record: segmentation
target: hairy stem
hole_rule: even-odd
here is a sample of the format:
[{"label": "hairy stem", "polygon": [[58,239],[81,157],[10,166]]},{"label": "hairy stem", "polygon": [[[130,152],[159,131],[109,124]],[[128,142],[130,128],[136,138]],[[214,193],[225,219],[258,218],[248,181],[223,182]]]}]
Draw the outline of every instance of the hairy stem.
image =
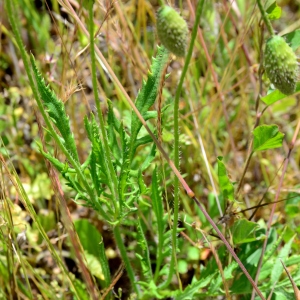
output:
[{"label": "hairy stem", "polygon": [[274,31],[270,21],[264,8],[262,4],[261,0],[257,0],[257,4],[261,13],[262,17],[263,20],[266,25],[269,32],[272,37],[274,35]]},{"label": "hairy stem", "polygon": [[[192,55],[193,49],[202,12],[204,3],[204,0],[199,0],[196,10],[196,16],[191,37],[191,40],[186,58],[178,86],[176,91],[174,103],[174,163],[176,168],[179,169],[180,162],[179,151],[179,100],[181,93],[184,81],[188,68]],[[171,281],[174,270],[174,266],[176,262],[177,235],[177,229],[179,206],[179,180],[177,176],[175,176],[174,181],[174,207],[173,218],[172,241],[172,256],[170,264],[169,273],[167,279],[163,284],[163,287],[167,286]]]}]

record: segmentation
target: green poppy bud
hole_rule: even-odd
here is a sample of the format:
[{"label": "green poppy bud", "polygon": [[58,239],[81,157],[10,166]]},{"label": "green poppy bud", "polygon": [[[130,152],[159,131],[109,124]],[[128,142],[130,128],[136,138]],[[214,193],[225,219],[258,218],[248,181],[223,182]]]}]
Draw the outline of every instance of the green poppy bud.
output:
[{"label": "green poppy bud", "polygon": [[286,43],[285,39],[279,36],[274,35],[267,40],[265,49],[264,58],[264,65],[267,75],[271,82],[278,90],[287,95],[293,94],[295,91],[297,81],[298,73],[298,65],[297,58],[294,52],[290,46]]},{"label": "green poppy bud", "polygon": [[164,6],[158,10],[157,15],[157,33],[160,40],[163,46],[171,52],[177,56],[185,56],[187,43],[188,33],[188,29],[187,24],[184,19],[180,16],[178,12],[172,8],[168,6]]}]

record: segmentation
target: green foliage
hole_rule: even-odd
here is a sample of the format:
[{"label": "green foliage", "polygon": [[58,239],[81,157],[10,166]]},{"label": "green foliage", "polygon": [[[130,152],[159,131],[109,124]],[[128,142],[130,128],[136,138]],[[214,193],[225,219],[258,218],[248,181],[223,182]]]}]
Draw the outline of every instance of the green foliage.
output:
[{"label": "green foliage", "polygon": [[273,4],[270,5],[266,11],[268,15],[268,18],[271,20],[275,20],[280,19],[282,10],[280,6],[279,7],[276,1],[274,1]]},{"label": "green foliage", "polygon": [[163,204],[157,173],[157,168],[155,168],[153,172],[152,181],[152,204],[157,223],[158,241],[157,249],[156,254],[157,261],[155,273],[155,279],[157,279],[159,272],[163,259],[164,234],[165,226],[166,226],[165,221],[163,215],[164,210],[163,209]]},{"label": "green foliage", "polygon": [[283,142],[284,134],[280,132],[277,125],[261,125],[254,129],[253,132],[254,139],[253,146],[253,151],[262,151],[281,147]]},{"label": "green foliage", "polygon": [[[152,63],[150,71],[149,70],[147,81],[142,83],[142,87],[136,99],[135,104],[137,108],[143,117],[147,116],[149,108],[153,105],[155,100],[157,96],[159,85],[164,68],[169,56],[169,52],[163,47],[157,47],[158,51],[156,57],[152,59]],[[139,133],[142,126],[141,122],[134,112],[132,112],[131,123],[130,153],[129,157],[131,161],[138,146],[145,143],[144,139],[142,143],[137,138]],[[146,139],[146,142],[149,142],[149,139]]]},{"label": "green foliage", "polygon": [[298,71],[298,67],[297,58],[293,50],[287,43],[284,38],[275,35],[267,40],[266,45],[264,56],[264,65],[267,75],[276,88],[280,90],[283,93],[287,95],[293,94],[295,91],[297,81]]},{"label": "green foliage", "polygon": [[[278,101],[287,97],[287,95],[283,93],[278,90],[273,90],[275,91],[272,91],[267,95],[261,98],[261,99],[265,104],[270,105]],[[300,90],[300,83],[297,83],[296,85],[295,92],[299,92]]]},{"label": "green foliage", "polygon": [[300,29],[298,29],[296,30],[284,35],[283,36],[288,44],[289,44],[293,51],[296,51],[300,46]]},{"label": "green foliage", "polygon": [[218,157],[218,175],[220,188],[222,192],[223,198],[232,201],[234,201],[234,189],[233,185],[229,179],[228,176],[226,168],[222,160],[223,160],[223,157]]},{"label": "green foliage", "polygon": [[[235,198],[244,198],[254,206],[262,195],[267,199],[269,195],[265,189],[277,173],[282,151],[269,151],[253,156],[253,153],[282,147],[284,134],[278,130],[283,127],[289,141],[295,124],[296,112],[285,110],[283,118],[279,118],[275,105],[261,111],[258,101],[254,106],[255,80],[263,87],[260,76],[254,77],[253,88],[249,81],[249,66],[257,63],[257,57],[261,57],[259,34],[251,28],[259,28],[249,9],[250,2],[235,1],[241,15],[236,25],[229,9],[226,16],[217,10],[213,2],[206,1],[205,12],[200,23],[205,33],[200,43],[196,37],[199,24],[195,22],[189,58],[170,63],[171,76],[167,82],[164,78],[170,51],[183,58],[186,52],[188,30],[186,22],[174,9],[164,6],[158,11],[157,32],[163,46],[156,48],[152,25],[154,13],[152,6],[133,7],[131,3],[117,3],[121,7],[112,18],[107,18],[110,12],[93,7],[94,1],[84,1],[80,9],[79,27],[85,20],[90,30],[90,41],[83,29],[75,30],[72,38],[64,35],[72,24],[65,18],[66,22],[60,22],[60,8],[57,1],[50,1],[56,20],[52,23],[48,14],[28,0],[13,0],[23,6],[22,23],[22,36],[29,36],[26,49],[33,49],[36,57],[44,59],[43,74],[50,73],[54,83],[61,77],[61,89],[82,82],[85,96],[70,92],[71,105],[66,106],[45,82],[31,54],[31,69],[26,71],[29,79],[33,69],[38,94],[33,92],[45,120],[45,139],[37,143],[38,129],[31,111],[27,81],[19,73],[15,58],[24,47],[17,38],[17,48],[5,21],[1,29],[4,35],[4,50],[9,49],[12,54],[1,55],[0,63],[8,74],[1,72],[0,113],[1,153],[6,161],[12,164],[7,167],[1,155],[3,171],[3,213],[0,240],[1,255],[0,272],[1,277],[0,298],[12,297],[12,281],[19,298],[57,298],[91,299],[89,283],[83,277],[72,274],[73,269],[67,269],[69,259],[79,266],[71,240],[60,235],[57,224],[66,212],[60,203],[54,204],[57,185],[51,186],[57,179],[56,175],[49,179],[41,156],[49,161],[59,173],[65,198],[75,225],[62,219],[63,227],[76,231],[83,249],[84,260],[92,277],[92,284],[100,298],[107,291],[105,299],[202,299],[226,297],[223,274],[232,298],[249,299],[253,288],[236,263],[231,258],[224,244],[212,234],[210,224],[178,185],[168,164],[173,161],[187,183],[216,222],[220,213],[216,201],[214,182],[219,179],[220,206],[225,207],[227,201],[239,205]],[[255,278],[261,256],[263,264],[259,274],[258,287],[267,298],[273,290],[275,299],[293,299],[293,290],[282,268],[280,258],[288,266],[297,285],[300,281],[298,240],[299,226],[299,194],[289,192],[286,203],[282,204],[281,215],[272,226],[268,237],[266,251],[262,255],[262,247],[267,231],[265,223],[270,214],[268,209],[256,216],[256,223],[238,217],[225,231],[225,236],[252,277]],[[280,89],[258,99],[269,106],[286,97],[285,93],[300,92],[300,85],[295,83],[295,70],[285,70],[295,66],[294,55],[291,62],[281,52],[282,38],[278,45],[266,45],[267,73]],[[162,133],[161,145],[169,157],[157,159],[158,148],[153,142],[134,111],[128,110],[128,97],[136,97],[135,105],[154,134],[160,109]],[[283,36],[290,49],[288,55],[300,46],[300,29]],[[268,20],[285,18],[275,1],[270,6],[266,5]],[[19,224],[26,227],[27,244],[23,248],[18,243]],[[297,175],[285,178],[286,190],[297,191]],[[225,159],[233,178],[241,182],[241,189],[234,195],[234,186],[224,164]],[[59,53],[53,48],[54,42],[50,36],[60,32],[64,48],[59,44]],[[194,20],[186,3],[182,1],[182,15],[189,18],[191,27]],[[97,113],[86,116],[85,97],[92,106],[96,103]],[[41,264],[48,251],[55,259],[49,269]],[[253,149],[248,148],[253,123],[257,126],[260,121],[271,125],[260,125],[253,130]],[[139,91],[136,85],[149,66],[149,71]],[[115,33],[111,21],[118,23],[121,19],[122,31]],[[296,104],[296,96],[290,96],[288,102],[283,101],[281,106]],[[218,265],[210,249],[212,242],[219,260]],[[14,207],[19,207],[19,200],[23,203],[21,211],[12,214]],[[49,239],[52,230],[57,230],[59,238]],[[158,93],[162,93],[161,106],[155,103]],[[217,100],[222,95],[226,96],[223,108]],[[30,131],[19,127],[29,120]],[[149,58],[157,48],[156,57],[149,63]],[[278,84],[278,71],[285,71]],[[282,80],[292,79],[287,88]],[[74,62],[74,70],[69,68],[68,61]],[[118,77],[124,86],[115,85]],[[92,78],[94,97],[90,87],[90,78]],[[26,69],[26,55],[21,55]],[[76,204],[88,207],[82,211]],[[245,164],[241,161],[250,152]],[[228,209],[228,216],[237,215]],[[75,145],[74,135],[79,138]],[[120,265],[119,273],[114,273]],[[95,32],[96,24],[100,31]]]},{"label": "green foliage", "polygon": [[278,281],[281,276],[282,272],[283,272],[283,268],[282,264],[280,260],[282,260],[285,264],[285,261],[288,256],[291,249],[292,244],[294,240],[295,236],[293,236],[288,243],[286,243],[279,253],[278,257],[276,260],[271,272],[270,283],[271,285],[275,285]]},{"label": "green foliage", "polygon": [[194,299],[194,295],[199,291],[199,289],[206,287],[212,280],[216,275],[218,273],[214,273],[207,276],[198,281],[195,280],[195,281],[186,288],[183,292],[179,292],[177,296],[174,298],[177,300]]},{"label": "green foliage", "polygon": [[140,249],[140,253],[141,254],[137,253],[136,254],[140,261],[142,269],[142,272],[144,276],[147,281],[151,280],[152,277],[151,264],[149,253],[149,247],[143,231],[143,230],[140,220],[137,225],[137,242]]},{"label": "green foliage", "polygon": [[47,108],[49,116],[61,134],[64,141],[64,145],[75,160],[79,161],[78,155],[74,138],[74,136],[71,130],[70,125],[69,118],[66,113],[64,105],[62,101],[56,97],[55,93],[45,84],[45,82],[37,68],[34,57],[33,55],[30,55],[30,58],[35,78],[40,96],[44,104]]},{"label": "green foliage", "polygon": [[93,275],[100,279],[104,287],[108,287],[111,281],[109,266],[105,252],[105,248],[103,243],[103,239],[101,235],[94,225],[89,222],[88,220],[84,219],[79,219],[74,222],[75,227],[82,246],[85,252],[85,255],[89,269]]},{"label": "green foliage", "polygon": [[257,238],[256,233],[255,235],[255,230],[259,227],[257,223],[251,222],[243,218],[234,223],[234,224],[231,229],[231,232],[233,237],[233,241],[235,245],[251,242],[256,240]]}]

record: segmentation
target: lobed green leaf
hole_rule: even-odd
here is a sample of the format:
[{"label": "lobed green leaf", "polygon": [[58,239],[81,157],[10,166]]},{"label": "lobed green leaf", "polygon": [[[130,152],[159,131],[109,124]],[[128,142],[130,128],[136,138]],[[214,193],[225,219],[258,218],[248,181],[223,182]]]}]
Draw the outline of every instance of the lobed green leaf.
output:
[{"label": "lobed green leaf", "polygon": [[280,132],[277,125],[263,125],[259,126],[253,130],[254,139],[253,144],[253,151],[261,151],[281,147],[283,142],[284,134]]}]

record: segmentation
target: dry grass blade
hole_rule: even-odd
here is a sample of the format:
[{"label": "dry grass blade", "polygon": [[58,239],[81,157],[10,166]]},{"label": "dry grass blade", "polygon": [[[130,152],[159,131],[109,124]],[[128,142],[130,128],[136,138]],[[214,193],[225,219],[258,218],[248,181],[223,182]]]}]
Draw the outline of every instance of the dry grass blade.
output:
[{"label": "dry grass blade", "polygon": [[285,269],[286,273],[288,276],[291,283],[292,284],[295,296],[295,300],[300,300],[300,291],[297,286],[292,277],[290,274],[290,273],[281,259],[280,260],[282,264],[284,269]]}]

